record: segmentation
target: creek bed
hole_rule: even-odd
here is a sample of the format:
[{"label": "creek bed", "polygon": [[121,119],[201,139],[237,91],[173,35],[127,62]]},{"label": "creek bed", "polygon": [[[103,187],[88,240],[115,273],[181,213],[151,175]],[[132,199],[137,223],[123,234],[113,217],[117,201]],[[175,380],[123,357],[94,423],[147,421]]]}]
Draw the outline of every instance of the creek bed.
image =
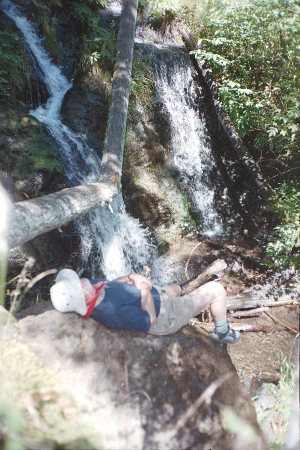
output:
[{"label": "creek bed", "polygon": [[[255,332],[248,332],[242,333],[241,342],[237,345],[228,346],[228,352],[241,380],[251,397],[256,409],[258,421],[271,448],[280,449],[285,440],[286,430],[289,418],[293,393],[294,393],[291,369],[296,360],[298,352],[298,340],[295,334],[289,331],[276,331],[276,324],[266,313],[257,318],[242,319],[242,323],[274,325],[274,332],[269,333]],[[296,330],[298,330],[298,305],[293,305],[284,307],[272,308],[272,315]]]}]

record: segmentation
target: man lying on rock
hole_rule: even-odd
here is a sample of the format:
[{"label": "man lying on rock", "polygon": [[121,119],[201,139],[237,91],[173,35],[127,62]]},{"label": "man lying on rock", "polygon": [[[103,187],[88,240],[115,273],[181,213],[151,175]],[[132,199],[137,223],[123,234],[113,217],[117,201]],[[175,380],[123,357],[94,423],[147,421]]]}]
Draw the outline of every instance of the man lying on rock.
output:
[{"label": "man lying on rock", "polygon": [[76,272],[70,269],[63,269],[58,272],[54,285],[50,289],[51,300],[55,309],[61,312],[75,312],[82,316],[86,319],[90,317],[110,328],[122,330],[138,330],[157,335],[167,335],[175,332],[188,323],[190,319],[196,317],[200,312],[209,307],[215,324],[215,329],[210,335],[213,341],[222,344],[237,343],[240,339],[240,333],[229,327],[226,317],[226,291],[220,283],[215,281],[208,282],[186,295],[181,296],[181,287],[176,284],[167,285],[163,287],[153,286],[151,280],[142,275],[134,273],[118,278],[112,281],[91,281],[86,278],[80,278]]}]

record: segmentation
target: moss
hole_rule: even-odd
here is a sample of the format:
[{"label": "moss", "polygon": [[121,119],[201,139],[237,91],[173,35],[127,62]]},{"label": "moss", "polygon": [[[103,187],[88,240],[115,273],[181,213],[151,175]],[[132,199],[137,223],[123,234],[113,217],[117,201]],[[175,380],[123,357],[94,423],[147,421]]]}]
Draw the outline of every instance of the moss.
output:
[{"label": "moss", "polygon": [[12,174],[14,179],[27,179],[37,171],[45,171],[51,173],[62,173],[62,168],[60,162],[57,157],[56,145],[48,135],[44,129],[36,120],[29,116],[27,116],[23,106],[17,101],[10,107],[4,102],[0,104],[0,133],[3,139],[2,144],[0,166],[0,170]]},{"label": "moss", "polygon": [[39,130],[36,133],[27,137],[22,140],[21,145],[22,151],[20,157],[17,162],[16,167],[21,176],[25,176],[35,171],[43,170],[51,173],[53,172],[62,173],[62,166],[57,158],[56,149],[49,137]]}]

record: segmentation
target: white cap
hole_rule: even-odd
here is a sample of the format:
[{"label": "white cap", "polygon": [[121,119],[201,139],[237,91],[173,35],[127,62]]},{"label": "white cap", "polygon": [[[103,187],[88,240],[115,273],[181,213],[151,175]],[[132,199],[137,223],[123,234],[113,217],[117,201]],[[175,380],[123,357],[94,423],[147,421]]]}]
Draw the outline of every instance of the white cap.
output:
[{"label": "white cap", "polygon": [[60,312],[75,312],[83,316],[87,313],[87,306],[85,301],[85,297],[78,274],[74,271],[70,269],[63,269],[58,272],[56,278],[56,282],[50,289],[50,295],[52,303],[55,309]]}]

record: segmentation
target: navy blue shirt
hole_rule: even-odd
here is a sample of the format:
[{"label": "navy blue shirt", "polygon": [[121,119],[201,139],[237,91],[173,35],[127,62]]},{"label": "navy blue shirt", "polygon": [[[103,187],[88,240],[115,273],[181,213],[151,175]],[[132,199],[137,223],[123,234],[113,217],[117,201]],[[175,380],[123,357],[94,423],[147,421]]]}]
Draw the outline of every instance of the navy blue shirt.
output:
[{"label": "navy blue shirt", "polygon": [[[124,282],[112,281],[106,283],[105,291],[105,295],[103,299],[94,309],[91,315],[91,317],[110,328],[114,329],[148,331],[151,325],[149,314],[141,308],[141,291],[136,287]],[[151,292],[152,294],[155,306],[156,316],[158,316],[160,309],[160,296],[156,288],[152,288]]]}]

